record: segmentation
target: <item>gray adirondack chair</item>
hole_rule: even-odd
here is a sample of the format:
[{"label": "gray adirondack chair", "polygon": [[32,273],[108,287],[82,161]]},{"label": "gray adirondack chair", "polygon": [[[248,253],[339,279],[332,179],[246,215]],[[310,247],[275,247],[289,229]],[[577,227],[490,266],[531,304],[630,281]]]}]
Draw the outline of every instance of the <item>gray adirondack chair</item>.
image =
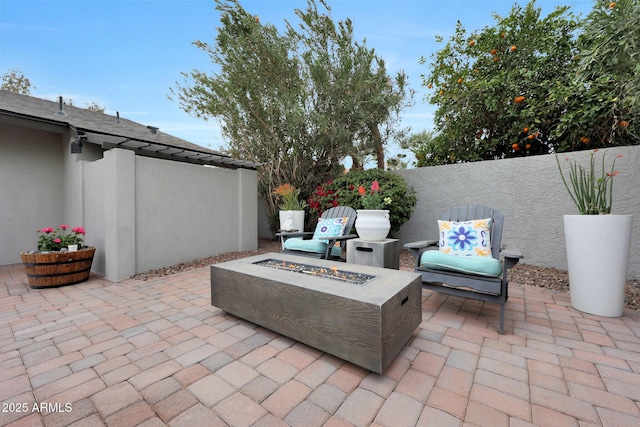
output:
[{"label": "gray adirondack chair", "polygon": [[404,245],[416,259],[414,271],[422,275],[422,287],[443,293],[488,302],[500,304],[500,323],[499,330],[500,334],[504,334],[504,324],[505,308],[508,297],[508,283],[507,274],[508,270],[515,266],[523,256],[517,248],[506,248],[501,244],[504,218],[500,212],[490,207],[475,205],[469,205],[456,208],[444,214],[441,219],[447,221],[465,221],[488,218],[492,218],[490,233],[491,243],[491,256],[499,261],[502,257],[502,274],[492,276],[482,275],[471,272],[462,272],[439,267],[438,269],[425,267],[421,262],[421,257],[426,250],[438,250],[438,240],[423,241],[408,243]]},{"label": "gray adirondack chair", "polygon": [[[327,219],[347,217],[348,219],[342,235],[330,238],[327,243],[311,240],[315,232],[285,232],[277,233],[276,236],[280,237],[283,241],[283,248],[280,253],[288,253],[297,255],[337,261],[345,261],[346,241],[358,237],[356,234],[350,234],[356,219],[356,212],[353,208],[346,206],[339,206],[328,209],[321,214],[321,218]],[[296,249],[287,249],[287,240],[294,238],[298,239],[295,245]],[[341,247],[339,252],[334,247],[337,241]]]}]

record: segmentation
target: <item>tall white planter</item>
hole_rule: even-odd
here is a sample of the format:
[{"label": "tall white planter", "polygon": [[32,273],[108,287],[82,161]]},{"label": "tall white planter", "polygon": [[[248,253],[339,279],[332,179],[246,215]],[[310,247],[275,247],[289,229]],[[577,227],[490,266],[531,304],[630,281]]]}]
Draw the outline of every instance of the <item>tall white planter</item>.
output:
[{"label": "tall white planter", "polygon": [[583,312],[606,317],[620,317],[623,313],[625,292],[631,237],[632,215],[564,215],[564,222],[571,300],[572,307]]},{"label": "tall white planter", "polygon": [[380,241],[385,240],[391,228],[388,210],[357,210],[357,215],[355,223],[356,230],[358,235],[361,240],[370,241]]},{"label": "tall white planter", "polygon": [[305,210],[290,210],[284,211],[280,210],[279,213],[280,226],[280,230],[285,231],[289,231],[294,230],[300,232],[304,232],[304,228]]}]

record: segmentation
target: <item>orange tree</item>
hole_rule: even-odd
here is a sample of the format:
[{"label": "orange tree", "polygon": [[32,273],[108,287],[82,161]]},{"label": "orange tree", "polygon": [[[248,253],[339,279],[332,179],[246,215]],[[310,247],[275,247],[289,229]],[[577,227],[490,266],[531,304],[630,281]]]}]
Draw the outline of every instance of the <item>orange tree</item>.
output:
[{"label": "orange tree", "polygon": [[[555,143],[550,137],[561,118],[564,108],[564,100],[549,95],[555,88],[569,85],[577,65],[577,30],[581,22],[565,7],[560,7],[542,19],[540,9],[535,7],[535,0],[523,7],[516,4],[507,18],[494,15],[496,25],[468,33],[459,21],[455,33],[442,49],[431,55],[430,73],[422,75],[423,84],[431,90],[426,100],[437,106],[434,120],[437,134],[428,144],[426,165],[482,160],[547,153],[554,150]],[[422,58],[421,63],[426,64],[428,59]]]},{"label": "orange tree", "polygon": [[622,0],[615,2],[598,0],[587,18],[578,40],[579,52],[579,59],[575,78],[553,95],[558,99],[566,101],[565,113],[553,136],[559,143],[559,151],[602,147],[607,146],[640,144],[640,80],[638,76],[640,72],[640,3],[636,0]]}]

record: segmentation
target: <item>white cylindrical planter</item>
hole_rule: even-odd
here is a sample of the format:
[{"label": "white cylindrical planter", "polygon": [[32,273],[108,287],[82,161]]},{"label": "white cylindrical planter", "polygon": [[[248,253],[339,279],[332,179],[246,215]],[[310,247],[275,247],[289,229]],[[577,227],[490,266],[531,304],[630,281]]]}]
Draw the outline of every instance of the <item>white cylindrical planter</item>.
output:
[{"label": "white cylindrical planter", "polygon": [[391,228],[388,210],[357,210],[357,215],[355,223],[356,230],[358,235],[361,240],[370,241],[381,241],[385,240]]},{"label": "white cylindrical planter", "polygon": [[290,210],[284,211],[280,210],[279,213],[280,226],[280,230],[285,231],[290,231],[294,230],[300,232],[304,232],[304,226],[305,210]]},{"label": "white cylindrical planter", "polygon": [[573,308],[586,313],[608,317],[619,317],[623,314],[627,273],[631,239],[632,215],[564,215],[564,225],[570,288],[571,304]]}]

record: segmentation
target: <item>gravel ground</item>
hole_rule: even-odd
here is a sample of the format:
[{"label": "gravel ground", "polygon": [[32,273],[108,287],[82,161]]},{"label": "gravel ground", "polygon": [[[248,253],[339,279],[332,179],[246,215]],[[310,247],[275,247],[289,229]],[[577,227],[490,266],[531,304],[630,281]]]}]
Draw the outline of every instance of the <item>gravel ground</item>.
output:
[{"label": "gravel ground", "polygon": [[[281,242],[267,239],[260,239],[258,251],[230,252],[211,257],[203,258],[135,275],[131,277],[140,280],[147,280],[180,272],[204,267],[213,264],[260,254],[268,252],[279,252]],[[568,272],[552,268],[548,268],[519,263],[509,272],[509,279],[511,283],[535,286],[561,292],[569,292]],[[640,286],[637,280],[631,280],[626,283],[625,303],[626,307],[636,310],[640,309]],[[400,263],[401,267],[413,268],[414,259],[408,252],[403,250],[400,256]]]}]

